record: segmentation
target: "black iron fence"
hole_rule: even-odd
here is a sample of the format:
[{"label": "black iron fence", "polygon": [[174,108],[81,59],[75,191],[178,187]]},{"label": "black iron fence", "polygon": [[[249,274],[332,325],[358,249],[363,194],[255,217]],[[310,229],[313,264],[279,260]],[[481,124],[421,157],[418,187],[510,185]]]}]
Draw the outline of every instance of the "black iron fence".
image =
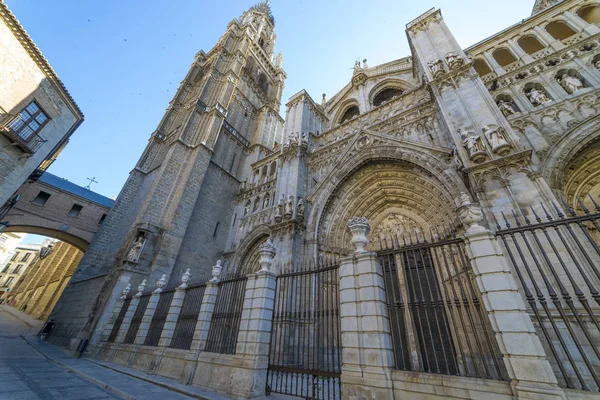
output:
[{"label": "black iron fence", "polygon": [[495,338],[466,254],[464,241],[456,236],[451,228],[426,234],[413,232],[383,239],[380,243],[379,257],[384,271],[384,279],[396,369],[501,380],[508,378]]},{"label": "black iron fence", "polygon": [[593,214],[583,201],[579,200],[580,214],[564,203],[568,216],[555,203],[550,210],[542,205],[536,210],[532,207],[528,210],[513,211],[511,216],[502,215],[501,221],[497,222],[497,235],[502,242],[529,307],[529,311],[539,333],[560,385],[569,388],[598,391],[600,387],[600,327],[598,320],[600,297],[598,290],[600,283],[600,249],[598,244],[600,236],[600,207],[591,196],[588,203],[597,210]]},{"label": "black iron fence", "polygon": [[307,399],[341,399],[341,337],[339,307],[339,264],[332,259],[328,259],[317,265],[306,265],[298,267],[296,271],[281,274],[277,280],[277,287],[273,319],[267,383],[267,395],[271,392],[297,396]]},{"label": "black iron fence", "polygon": [[144,345],[153,346],[158,346],[164,326],[175,291],[175,289],[164,290],[160,295],[159,300],[151,321],[147,335],[145,339]]},{"label": "black iron fence", "polygon": [[238,334],[243,306],[247,277],[225,277],[222,281],[218,283],[219,288],[207,338],[206,351],[224,354],[235,354]]},{"label": "black iron fence", "polygon": [[185,349],[190,349],[193,339],[194,333],[196,326],[206,287],[206,282],[198,285],[192,285],[187,288],[180,313],[177,321],[174,334],[170,344],[170,348]]},{"label": "black iron fence", "polygon": [[124,300],[123,304],[115,321],[113,327],[109,336],[107,340],[109,342],[114,342],[117,336],[120,329],[126,313],[128,309],[131,302],[131,297],[129,297]]},{"label": "black iron fence", "polygon": [[125,336],[124,343],[129,344],[133,344],[137,335],[141,322],[150,299],[151,293],[147,293],[140,296],[140,300],[132,318],[130,325]]}]

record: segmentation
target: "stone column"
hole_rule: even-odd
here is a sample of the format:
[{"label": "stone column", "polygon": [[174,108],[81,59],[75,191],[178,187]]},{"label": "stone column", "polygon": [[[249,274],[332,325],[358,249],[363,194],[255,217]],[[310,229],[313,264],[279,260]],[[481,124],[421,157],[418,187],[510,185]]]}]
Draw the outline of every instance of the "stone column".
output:
[{"label": "stone column", "polygon": [[182,276],[182,283],[175,291],[169,309],[161,335],[158,346],[161,347],[168,347],[174,334],[178,319],[186,293],[187,285],[191,277],[190,269],[188,268]]},{"label": "stone column", "polygon": [[366,236],[370,229],[367,218],[353,217],[347,225],[352,235],[351,241],[355,248],[354,256],[342,258],[339,272],[340,282],[340,306],[343,360],[341,379],[344,392],[344,398],[393,399],[393,388],[391,374],[394,363],[389,321],[387,313],[383,271],[376,254],[365,250],[368,240]]},{"label": "stone column", "polygon": [[471,202],[467,195],[462,195],[462,205],[458,209],[458,214],[466,229],[466,238],[467,250],[479,290],[494,332],[517,398],[524,399],[561,399],[565,397],[563,390],[558,386],[556,378],[528,313],[524,302],[504,257],[501,247],[489,230],[479,225],[484,218],[479,206]]},{"label": "stone column", "polygon": [[232,372],[231,379],[231,394],[247,398],[264,396],[264,392],[266,384],[272,322],[274,306],[276,282],[276,276],[271,270],[271,266],[276,253],[270,237],[258,250],[260,256],[259,263],[261,267],[260,271],[248,278],[244,300],[236,350],[232,365],[237,370]]},{"label": "stone column", "polygon": [[218,290],[218,281],[219,283],[222,268],[220,259],[214,267],[213,265],[213,277],[206,285],[197,321],[195,328],[194,335],[190,349],[198,352],[203,351],[206,345],[209,330],[213,312],[215,307]]},{"label": "stone column", "polygon": [[510,48],[517,56],[517,58],[523,60],[523,62],[527,64],[528,63],[535,61],[532,57],[521,48],[518,43],[516,43],[513,39],[509,39],[507,42]]},{"label": "stone column", "polygon": [[127,284],[127,286],[123,289],[121,297],[116,301],[114,306],[113,311],[108,323],[106,324],[100,340],[103,342],[107,341],[114,327],[116,321],[124,304],[126,297],[130,294],[131,290],[131,284]]},{"label": "stone column", "polygon": [[565,46],[561,41],[556,39],[540,26],[535,26],[533,29],[544,41],[548,43],[548,47],[551,47],[554,51],[559,50],[564,48]]},{"label": "stone column", "polygon": [[131,301],[128,308],[115,341],[115,343],[123,343],[127,332],[131,323],[134,314],[140,301],[140,298],[144,291],[146,287],[146,279],[144,279],[138,287],[138,292],[134,296]]},{"label": "stone column", "polygon": [[563,14],[567,20],[568,20],[574,25],[581,31],[588,33],[590,35],[596,34],[600,32],[600,28],[594,24],[589,23],[577,15],[570,11],[564,11]]},{"label": "stone column", "polygon": [[134,344],[140,345],[144,344],[147,334],[161,294],[163,289],[167,282],[166,278],[166,274],[163,275],[156,284],[157,288],[153,291],[151,295],[143,317],[141,322],[135,339]]}]

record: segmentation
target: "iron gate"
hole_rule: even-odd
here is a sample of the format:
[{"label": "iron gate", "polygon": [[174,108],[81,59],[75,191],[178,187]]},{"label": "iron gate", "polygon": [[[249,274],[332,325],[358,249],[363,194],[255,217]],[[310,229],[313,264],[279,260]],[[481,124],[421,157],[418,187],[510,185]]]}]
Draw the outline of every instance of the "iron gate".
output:
[{"label": "iron gate", "polygon": [[317,265],[304,265],[278,276],[275,304],[273,319],[266,392],[272,392],[302,397],[306,399],[341,399],[341,337],[339,307],[339,264],[331,260],[326,260]]},{"label": "iron gate", "polygon": [[600,295],[598,291],[600,284],[600,224],[600,205],[590,196],[591,205],[597,210],[593,214],[579,198],[579,208],[583,211],[578,214],[566,204],[563,204],[568,216],[554,203],[549,210],[541,204],[536,213],[535,209],[513,211],[510,217],[502,216],[502,222],[497,221],[497,235],[501,240],[529,307],[529,311],[548,355],[559,383],[563,387],[594,391],[600,391],[600,324],[597,317],[600,312]]},{"label": "iron gate", "polygon": [[478,290],[465,249],[464,240],[456,237],[452,229],[427,234],[414,232],[381,240],[379,255],[384,272],[384,279],[396,369],[413,371],[501,380],[509,379]]},{"label": "iron gate", "polygon": [[144,345],[153,346],[158,346],[162,332],[175,291],[175,288],[163,291],[160,295],[158,303],[150,323],[147,335],[145,339]]},{"label": "iron gate", "polygon": [[113,328],[107,340],[109,342],[114,342],[117,336],[131,301],[131,297],[127,297],[124,301],[120,311],[114,323]]},{"label": "iron gate", "polygon": [[190,349],[193,339],[194,333],[203,299],[206,287],[206,283],[202,283],[197,285],[190,285],[186,291],[182,306],[177,322],[172,340],[171,339],[170,347],[180,349]]},{"label": "iron gate", "polygon": [[150,299],[151,293],[148,293],[141,296],[137,307],[132,318],[130,325],[127,332],[125,336],[124,343],[129,344],[133,344],[137,335],[141,322]]}]

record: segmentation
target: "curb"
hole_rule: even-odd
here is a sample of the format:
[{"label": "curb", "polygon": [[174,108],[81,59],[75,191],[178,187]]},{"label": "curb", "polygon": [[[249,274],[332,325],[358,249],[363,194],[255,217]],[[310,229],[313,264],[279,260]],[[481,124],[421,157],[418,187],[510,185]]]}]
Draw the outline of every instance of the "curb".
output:
[{"label": "curb", "polygon": [[53,359],[49,357],[43,352],[36,347],[25,335],[19,335],[24,339],[28,345],[45,358],[50,361],[72,372],[83,379],[94,384],[103,388],[127,400],[137,400],[137,398],[127,393],[113,387],[76,369],[68,365],[57,360]]}]

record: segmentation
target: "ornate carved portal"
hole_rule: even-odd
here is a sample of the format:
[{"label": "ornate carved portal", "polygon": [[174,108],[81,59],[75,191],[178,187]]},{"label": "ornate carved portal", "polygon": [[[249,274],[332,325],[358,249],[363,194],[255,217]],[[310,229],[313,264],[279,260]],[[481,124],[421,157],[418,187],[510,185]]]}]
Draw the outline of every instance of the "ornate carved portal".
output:
[{"label": "ornate carved portal", "polygon": [[454,199],[438,178],[422,167],[408,162],[373,161],[358,169],[342,182],[327,202],[318,226],[318,239],[320,253],[347,254],[351,253],[349,246],[350,240],[344,223],[354,216],[364,216],[371,222],[372,229],[369,235],[370,250],[378,249],[381,241],[395,235],[402,241],[403,237],[408,241],[418,232],[427,232],[436,226],[452,224],[456,221],[456,207]]}]

